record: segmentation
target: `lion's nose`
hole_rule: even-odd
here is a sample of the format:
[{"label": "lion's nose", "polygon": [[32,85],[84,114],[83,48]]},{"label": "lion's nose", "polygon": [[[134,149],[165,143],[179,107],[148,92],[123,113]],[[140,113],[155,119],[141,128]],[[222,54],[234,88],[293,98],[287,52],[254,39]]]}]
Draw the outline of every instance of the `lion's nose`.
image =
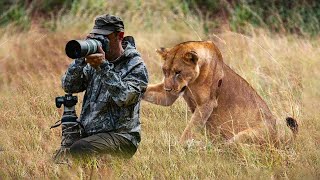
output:
[{"label": "lion's nose", "polygon": [[169,92],[173,89],[168,88],[164,88],[165,91]]}]

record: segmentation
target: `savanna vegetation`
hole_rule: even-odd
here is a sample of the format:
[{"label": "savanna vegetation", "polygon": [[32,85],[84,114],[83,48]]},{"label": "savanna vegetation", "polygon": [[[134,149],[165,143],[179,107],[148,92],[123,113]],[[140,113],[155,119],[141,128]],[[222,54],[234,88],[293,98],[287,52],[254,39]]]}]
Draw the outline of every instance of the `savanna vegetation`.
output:
[{"label": "savanna vegetation", "polygon": [[[22,0],[8,1],[0,1],[0,153],[0,179],[152,179],[310,179],[320,179],[320,128],[318,107],[320,96],[320,60],[319,26],[320,12],[320,4],[312,0],[296,1],[272,0],[268,1],[204,0],[199,1],[191,0],[149,0],[120,1],[88,0],[58,1]],[[150,83],[160,82],[163,78],[161,68],[162,60],[155,54],[155,49],[162,47],[169,47],[184,41],[195,40],[213,40],[221,50],[225,62],[252,85],[264,99],[279,120],[279,128],[283,127],[285,117],[292,116],[298,120],[300,131],[294,143],[276,148],[272,146],[244,145],[225,146],[223,140],[212,142],[208,139],[204,128],[199,130],[198,139],[186,147],[178,144],[178,140],[191,115],[182,99],[170,107],[162,107],[143,102],[141,107],[142,139],[138,152],[129,160],[117,159],[106,156],[94,158],[84,161],[72,161],[68,164],[55,164],[51,158],[60,144],[60,129],[50,130],[50,126],[61,117],[62,110],[55,107],[54,98],[64,94],[59,80],[71,61],[64,53],[64,46],[68,40],[82,38],[92,29],[94,16],[104,13],[109,13],[121,16],[125,22],[126,34],[134,36],[139,50],[148,68]],[[81,109],[81,100],[77,107],[78,114]],[[80,101],[83,94],[78,94]]]}]

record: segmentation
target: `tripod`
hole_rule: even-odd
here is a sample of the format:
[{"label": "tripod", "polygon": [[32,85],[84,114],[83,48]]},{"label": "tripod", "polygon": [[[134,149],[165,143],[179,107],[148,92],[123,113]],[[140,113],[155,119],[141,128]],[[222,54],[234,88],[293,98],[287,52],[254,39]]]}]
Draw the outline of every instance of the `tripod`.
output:
[{"label": "tripod", "polygon": [[62,118],[55,123],[51,128],[55,128],[61,125],[62,127],[62,133],[61,146],[57,151],[54,157],[55,162],[60,156],[66,154],[72,144],[76,141],[80,139],[81,135],[81,129],[80,124],[77,120],[78,118],[76,114],[75,107],[76,103],[77,104],[78,100],[77,96],[73,96],[73,95],[69,93],[64,95],[66,96],[62,96],[56,97],[55,101],[56,105],[57,108],[61,108],[62,105],[64,105],[64,110]]}]

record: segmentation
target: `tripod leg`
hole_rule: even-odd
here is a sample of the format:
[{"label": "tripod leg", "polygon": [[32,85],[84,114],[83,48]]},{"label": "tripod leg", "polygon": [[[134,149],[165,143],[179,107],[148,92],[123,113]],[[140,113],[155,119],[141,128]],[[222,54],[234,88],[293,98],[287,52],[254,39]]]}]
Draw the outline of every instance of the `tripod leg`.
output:
[{"label": "tripod leg", "polygon": [[61,148],[57,150],[56,154],[54,155],[53,160],[56,164],[65,164],[69,166],[70,168],[71,166],[70,162],[68,158],[69,154],[69,148],[67,148],[61,147]]}]

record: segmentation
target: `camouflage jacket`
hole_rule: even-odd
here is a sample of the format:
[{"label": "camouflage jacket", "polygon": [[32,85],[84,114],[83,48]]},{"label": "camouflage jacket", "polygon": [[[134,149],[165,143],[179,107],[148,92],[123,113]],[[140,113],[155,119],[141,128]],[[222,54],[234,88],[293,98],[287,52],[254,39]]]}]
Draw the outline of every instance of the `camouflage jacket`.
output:
[{"label": "camouflage jacket", "polygon": [[140,128],[139,111],[141,98],[147,87],[148,79],[147,69],[138,52],[131,44],[127,43],[124,53],[116,61],[110,62],[106,61],[100,66],[102,70],[97,70],[86,64],[84,58],[76,59],[70,65],[62,79],[62,86],[66,93],[77,93],[86,90],[84,97],[81,114],[80,113],[79,121],[83,126],[86,134],[89,135],[95,134],[101,132],[115,132],[132,141],[137,146],[140,141]]}]

